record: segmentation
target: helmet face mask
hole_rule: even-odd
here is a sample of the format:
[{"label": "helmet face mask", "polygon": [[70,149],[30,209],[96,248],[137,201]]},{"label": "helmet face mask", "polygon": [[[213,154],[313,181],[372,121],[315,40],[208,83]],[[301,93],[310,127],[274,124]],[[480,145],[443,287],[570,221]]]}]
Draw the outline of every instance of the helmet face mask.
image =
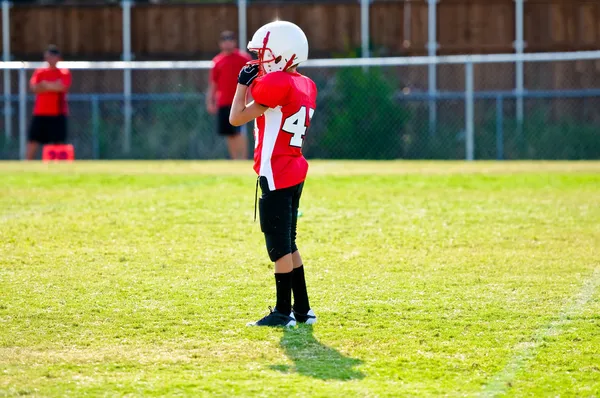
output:
[{"label": "helmet face mask", "polygon": [[270,31],[268,31],[265,36],[262,47],[251,47],[252,41],[248,45],[248,50],[251,52],[256,54],[258,59],[253,61],[248,62],[251,64],[258,64],[260,69],[260,74],[263,75],[270,72],[265,71],[265,64],[277,62],[277,57],[274,55],[272,50],[267,46],[269,41]]},{"label": "helmet face mask", "polygon": [[[248,50],[256,54],[258,59],[249,63],[259,65],[261,75],[278,71],[286,71],[292,66],[297,64],[306,60],[308,55],[308,43],[305,35],[299,27],[289,22],[281,21],[276,21],[263,26],[254,35],[248,45]],[[297,53],[305,55],[299,58]]]}]

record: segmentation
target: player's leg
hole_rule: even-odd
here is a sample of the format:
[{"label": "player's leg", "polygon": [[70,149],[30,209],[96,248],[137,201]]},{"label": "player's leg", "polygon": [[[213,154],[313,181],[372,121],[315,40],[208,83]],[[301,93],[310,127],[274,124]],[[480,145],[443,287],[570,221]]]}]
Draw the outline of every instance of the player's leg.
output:
[{"label": "player's leg", "polygon": [[275,276],[277,300],[275,310],[260,320],[248,325],[259,326],[294,326],[296,322],[293,316],[291,301],[292,295],[292,277],[293,265],[291,243],[292,199],[292,191],[288,189],[269,191],[267,179],[261,176],[260,183],[262,193],[259,203],[261,229],[265,236],[265,241],[269,257],[275,264]]},{"label": "player's leg", "polygon": [[227,136],[227,144],[231,159],[236,160],[243,160],[247,158],[247,141],[244,135],[241,132],[234,135]]},{"label": "player's leg", "polygon": [[67,116],[57,116],[54,120],[54,122],[52,127],[53,131],[51,132],[52,136],[52,142],[56,144],[66,144],[67,138]]},{"label": "player's leg", "polygon": [[243,160],[247,159],[248,155],[248,147],[247,138],[245,132],[245,128],[238,127],[239,134],[236,137],[236,160]]},{"label": "player's leg", "polygon": [[219,108],[218,113],[218,125],[219,135],[226,137],[226,142],[230,159],[235,160],[243,160],[247,158],[247,146],[246,137],[242,135],[240,127],[233,126],[229,122],[229,115],[231,110],[231,106],[224,106]]},{"label": "player's leg", "polygon": [[298,210],[303,187],[303,183],[296,188],[292,200],[292,213],[291,238],[293,270],[292,275],[292,288],[294,300],[293,309],[296,318],[298,322],[310,324],[316,323],[316,316],[310,307],[305,278],[303,262],[299,251],[296,244],[297,228]]},{"label": "player's leg", "polygon": [[26,159],[29,160],[34,160],[39,148],[39,143],[34,141],[28,141],[27,145],[26,154]]},{"label": "player's leg", "polygon": [[35,116],[32,119],[29,131],[26,152],[26,160],[34,160],[38,151],[40,144],[43,139],[44,131],[43,132],[44,124],[42,118]]},{"label": "player's leg", "polygon": [[217,130],[219,135],[225,138],[229,156],[230,159],[235,159],[235,142],[231,139],[236,133],[233,126],[229,123],[229,115],[231,108],[227,106],[223,106],[218,108],[217,117]]},{"label": "player's leg", "polygon": [[235,141],[234,136],[226,136],[226,141],[229,157],[232,160],[236,160],[236,145]]},{"label": "player's leg", "polygon": [[292,256],[293,260],[294,268],[298,268],[302,266],[302,260],[296,244],[297,232],[297,224],[299,209],[300,201],[303,189],[304,183],[295,186],[292,198],[292,209],[291,232],[291,236]]}]

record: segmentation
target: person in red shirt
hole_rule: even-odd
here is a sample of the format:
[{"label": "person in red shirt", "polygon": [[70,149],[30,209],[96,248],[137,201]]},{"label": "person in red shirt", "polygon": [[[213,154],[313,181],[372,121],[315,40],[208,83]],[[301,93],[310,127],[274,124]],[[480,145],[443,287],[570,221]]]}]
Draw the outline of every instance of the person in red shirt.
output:
[{"label": "person in red shirt", "polygon": [[222,52],[213,59],[213,66],[210,72],[209,85],[206,101],[207,111],[212,114],[217,114],[218,131],[219,135],[226,137],[229,154],[231,159],[238,160],[246,159],[248,151],[246,138],[241,132],[240,127],[232,126],[229,122],[229,115],[235,92],[237,83],[237,77],[240,70],[251,58],[247,53],[241,52],[237,49],[237,44],[233,32],[229,31],[221,33],[219,45]]},{"label": "person in red shirt", "polygon": [[32,161],[36,155],[40,144],[65,144],[67,137],[67,118],[68,114],[67,93],[71,85],[72,78],[69,70],[56,67],[61,58],[60,52],[56,46],[50,45],[43,56],[48,66],[35,70],[30,82],[30,89],[35,95],[35,103],[29,133],[26,158]]},{"label": "person in red shirt", "polygon": [[[316,107],[317,87],[311,79],[297,72],[297,66],[308,59],[308,41],[303,31],[291,22],[277,21],[263,26],[256,32],[248,45],[248,49],[257,53],[259,61],[251,62],[239,72],[237,88],[230,115],[230,122],[234,125],[241,125],[255,118],[255,137],[254,166],[262,193],[259,203],[260,223],[270,258],[275,264],[275,275],[277,299],[275,309],[258,321],[248,324],[252,326],[295,326],[297,322],[312,324],[316,323],[316,316],[310,307],[306,286],[303,262],[296,244],[296,234],[299,204],[308,169],[308,163],[302,153],[303,141]],[[254,101],[246,105],[246,96],[249,87]],[[294,301],[293,307],[291,301],[293,291]]]}]

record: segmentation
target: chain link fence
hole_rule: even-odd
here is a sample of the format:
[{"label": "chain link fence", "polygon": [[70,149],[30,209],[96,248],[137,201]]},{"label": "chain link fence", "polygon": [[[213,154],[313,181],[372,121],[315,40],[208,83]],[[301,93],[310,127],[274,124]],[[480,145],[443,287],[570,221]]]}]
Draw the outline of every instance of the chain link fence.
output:
[{"label": "chain link fence", "polygon": [[[432,96],[427,85],[427,64],[410,66],[305,67],[300,71],[312,78],[319,88],[317,110],[305,139],[304,152],[308,158],[337,159],[466,159],[469,128],[467,116],[466,69],[462,64],[438,64],[438,89]],[[73,70],[73,87],[70,94],[69,142],[75,145],[77,159],[205,159],[226,158],[225,140],[216,134],[216,117],[207,113],[204,103],[208,69],[132,70],[132,102],[131,139],[126,139],[122,70]],[[472,78],[474,82],[472,127],[475,159],[600,159],[600,60],[525,63],[526,91],[523,95],[522,105],[525,117],[519,121],[517,108],[521,105],[514,87],[515,66],[511,63],[487,63],[474,65]],[[3,112],[0,118],[0,128],[6,130],[5,118],[11,117],[12,129],[0,135],[0,159],[19,159],[20,124],[18,94],[10,97],[11,113]],[[19,93],[18,71],[11,71],[12,93]],[[30,95],[27,100],[27,125],[34,101]],[[248,139],[253,143],[252,126],[247,126]]]}]

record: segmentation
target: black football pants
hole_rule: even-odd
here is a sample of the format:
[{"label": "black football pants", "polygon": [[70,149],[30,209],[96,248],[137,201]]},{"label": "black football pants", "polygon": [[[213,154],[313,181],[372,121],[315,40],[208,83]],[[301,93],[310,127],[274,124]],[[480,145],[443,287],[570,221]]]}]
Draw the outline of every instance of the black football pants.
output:
[{"label": "black football pants", "polygon": [[288,254],[293,253],[298,250],[296,244],[296,234],[298,211],[301,196],[304,183],[287,188],[270,191],[266,177],[259,177],[259,183],[261,188],[262,194],[259,200],[260,223],[261,229],[265,236],[266,246],[270,259],[274,262]]}]

